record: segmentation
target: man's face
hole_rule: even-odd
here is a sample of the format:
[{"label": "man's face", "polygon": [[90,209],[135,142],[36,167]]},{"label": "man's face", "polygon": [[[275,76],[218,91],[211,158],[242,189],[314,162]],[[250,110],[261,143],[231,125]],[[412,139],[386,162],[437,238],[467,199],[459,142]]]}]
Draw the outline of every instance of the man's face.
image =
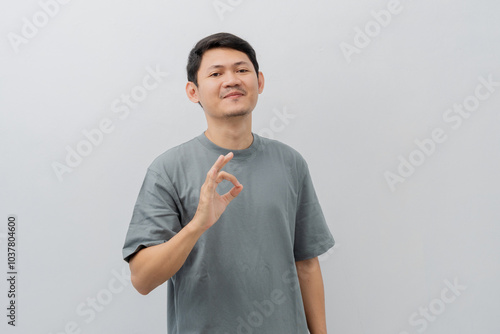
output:
[{"label": "man's face", "polygon": [[215,118],[226,118],[246,115],[251,113],[257,103],[258,95],[262,92],[264,85],[264,79],[261,72],[258,78],[253,65],[248,57],[245,53],[236,50],[225,48],[216,48],[206,51],[203,56],[198,73],[198,88],[191,81],[186,85],[186,91],[190,100],[196,103],[200,102],[207,116]]}]

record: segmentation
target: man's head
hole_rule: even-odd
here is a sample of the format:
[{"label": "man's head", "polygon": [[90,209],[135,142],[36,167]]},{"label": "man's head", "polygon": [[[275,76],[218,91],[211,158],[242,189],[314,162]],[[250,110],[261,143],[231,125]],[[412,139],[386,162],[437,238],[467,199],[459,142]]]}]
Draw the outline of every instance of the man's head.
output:
[{"label": "man's head", "polygon": [[260,72],[255,52],[248,42],[234,35],[227,33],[219,33],[207,37],[198,42],[189,54],[187,69],[188,77],[188,82],[186,86],[186,92],[190,100],[201,105],[208,116],[219,118],[224,117],[239,116],[249,114],[254,108],[257,102],[258,96],[262,91],[264,86],[264,78]]}]

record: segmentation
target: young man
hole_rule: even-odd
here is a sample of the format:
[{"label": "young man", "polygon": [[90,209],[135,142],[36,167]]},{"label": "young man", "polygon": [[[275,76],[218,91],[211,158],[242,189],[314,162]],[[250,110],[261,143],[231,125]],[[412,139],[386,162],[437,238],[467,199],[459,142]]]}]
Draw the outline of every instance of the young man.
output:
[{"label": "young man", "polygon": [[168,333],[173,334],[202,333],[260,333],[285,334],[326,333],[324,290],[318,257],[334,245],[334,240],[328,229],[311,181],[307,165],[300,154],[285,144],[252,134],[252,112],[264,87],[264,76],[259,70],[254,49],[245,41],[231,34],[220,33],[201,39],[190,53],[187,66],[188,78],[186,92],[190,100],[201,105],[207,120],[207,130],[195,138],[160,155],[149,168],[136,203],[123,250],[124,259],[130,263],[132,284],[142,294],[146,294],[168,280]]}]

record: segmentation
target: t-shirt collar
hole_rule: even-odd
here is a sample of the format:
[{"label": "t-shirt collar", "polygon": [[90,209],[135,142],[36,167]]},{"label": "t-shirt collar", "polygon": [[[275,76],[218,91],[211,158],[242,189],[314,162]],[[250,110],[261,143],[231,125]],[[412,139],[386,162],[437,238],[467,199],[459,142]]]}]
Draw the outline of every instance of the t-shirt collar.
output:
[{"label": "t-shirt collar", "polygon": [[248,148],[240,150],[230,150],[219,146],[215,144],[207,138],[204,132],[196,138],[201,142],[201,144],[211,151],[213,151],[218,154],[225,155],[230,152],[233,152],[234,156],[233,159],[244,159],[251,156],[255,152],[256,152],[259,146],[261,141],[260,136],[252,132],[253,138],[253,142]]}]

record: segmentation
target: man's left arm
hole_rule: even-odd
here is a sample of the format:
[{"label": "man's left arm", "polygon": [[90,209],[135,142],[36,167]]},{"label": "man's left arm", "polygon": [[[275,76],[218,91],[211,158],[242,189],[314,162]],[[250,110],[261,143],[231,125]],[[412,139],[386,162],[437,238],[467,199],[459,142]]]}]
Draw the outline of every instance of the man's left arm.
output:
[{"label": "man's left arm", "polygon": [[327,334],[326,324],[325,305],[324,286],[318,257],[314,258],[295,262],[302,296],[308,328],[311,334]]}]

